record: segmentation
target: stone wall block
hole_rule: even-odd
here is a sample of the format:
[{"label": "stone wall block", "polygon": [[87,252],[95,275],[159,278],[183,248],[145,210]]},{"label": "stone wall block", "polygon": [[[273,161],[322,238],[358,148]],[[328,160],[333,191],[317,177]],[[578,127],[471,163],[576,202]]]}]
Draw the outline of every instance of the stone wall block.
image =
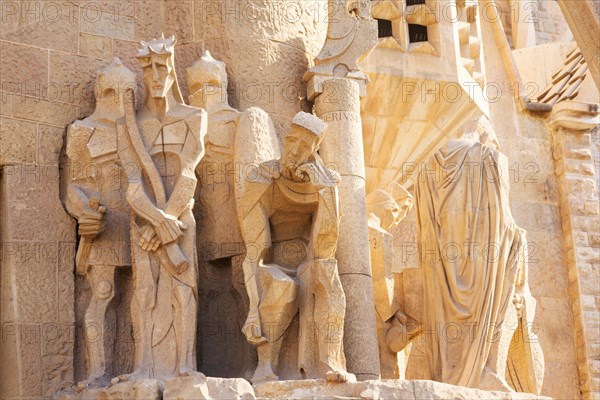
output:
[{"label": "stone wall block", "polygon": [[546,362],[552,361],[561,362],[575,362],[575,350],[573,334],[571,327],[571,306],[568,299],[560,298],[543,297],[539,299],[540,310],[543,320],[543,334],[540,340],[544,349],[552,347],[553,351],[544,353],[544,358]]},{"label": "stone wall block", "polygon": [[12,112],[12,95],[6,92],[0,92],[0,116],[11,116]]},{"label": "stone wall block", "polygon": [[0,165],[5,164],[34,164],[37,160],[36,154],[38,129],[37,124],[30,122],[9,118],[2,117],[0,120]]},{"label": "stone wall block", "polygon": [[[102,8],[96,5],[93,7],[90,6],[81,8],[81,23],[80,28],[81,32],[100,36],[104,36],[122,40],[126,40],[135,41],[135,21],[134,17],[135,9],[128,11],[115,9],[110,11],[106,9],[98,10]],[[117,6],[120,2],[115,2]]]},{"label": "stone wall block", "polygon": [[596,190],[596,183],[594,177],[586,177],[579,175],[567,174],[568,192],[570,196],[574,196],[578,198],[597,198],[598,194]]},{"label": "stone wall block", "polygon": [[97,58],[106,60],[110,61],[112,57],[112,42],[111,38],[102,36],[92,35],[93,34],[80,33],[79,44],[79,54],[85,56]]},{"label": "stone wall block", "polygon": [[55,101],[51,101],[38,97],[13,96],[13,108],[12,112],[14,117],[27,120],[34,121],[63,128],[74,121],[79,118],[79,110],[77,106]]},{"label": "stone wall block", "polygon": [[576,363],[546,362],[545,366],[544,383],[542,390],[542,395],[549,396],[554,398],[569,399],[576,399],[580,398],[580,394],[578,388],[580,384],[578,374]]},{"label": "stone wall block", "polygon": [[93,111],[94,103],[94,84],[96,76],[96,71],[108,64],[106,60],[99,60],[94,58],[70,54],[55,52],[50,52],[50,80],[59,90],[59,96],[51,99],[71,104],[76,104],[80,106],[84,115],[89,115]]},{"label": "stone wall block", "polygon": [[[38,0],[32,1],[26,0],[24,1],[7,1],[2,3],[2,28],[0,32],[0,39],[42,48],[46,48],[68,52],[77,53],[79,18],[79,8],[75,2],[65,1],[42,1]],[[23,72],[30,70],[26,68]]]},{"label": "stone wall block", "polygon": [[[0,74],[0,81],[2,84],[2,90],[17,95],[24,96],[32,92],[39,93],[48,83],[48,51],[46,50],[2,41],[0,44],[0,54],[2,54],[2,74]],[[4,24],[1,31],[4,32]]]}]

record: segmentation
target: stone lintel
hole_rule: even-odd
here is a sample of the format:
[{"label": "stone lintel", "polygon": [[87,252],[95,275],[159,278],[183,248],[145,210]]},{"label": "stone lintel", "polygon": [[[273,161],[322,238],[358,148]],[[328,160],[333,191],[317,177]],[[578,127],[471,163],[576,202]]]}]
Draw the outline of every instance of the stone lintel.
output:
[{"label": "stone lintel", "polygon": [[549,126],[554,129],[561,128],[565,128],[577,131],[586,131],[600,124],[600,105],[596,103],[588,103],[573,101],[565,101],[559,103],[554,106],[549,118]]}]

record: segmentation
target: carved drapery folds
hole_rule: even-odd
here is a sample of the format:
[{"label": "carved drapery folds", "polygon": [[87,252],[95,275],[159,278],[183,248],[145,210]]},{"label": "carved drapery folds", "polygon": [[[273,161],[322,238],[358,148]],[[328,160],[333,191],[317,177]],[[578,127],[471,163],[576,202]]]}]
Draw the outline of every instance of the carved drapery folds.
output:
[{"label": "carved drapery folds", "polygon": [[419,231],[421,264],[424,289],[424,331],[431,379],[456,385],[492,390],[512,390],[506,382],[507,369],[511,382],[523,382],[517,389],[540,393],[543,374],[543,356],[531,327],[536,303],[528,291],[525,231],[518,227],[513,219],[508,201],[509,179],[507,158],[498,151],[498,142],[488,122],[482,118],[469,139],[452,140],[427,162],[416,183],[417,220]]}]

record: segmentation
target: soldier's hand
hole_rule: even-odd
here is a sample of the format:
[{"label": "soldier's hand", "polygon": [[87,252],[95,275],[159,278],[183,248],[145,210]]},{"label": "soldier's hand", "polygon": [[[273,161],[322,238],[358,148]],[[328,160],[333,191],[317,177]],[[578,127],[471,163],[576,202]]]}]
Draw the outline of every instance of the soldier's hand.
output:
[{"label": "soldier's hand", "polygon": [[139,243],[143,250],[148,251],[156,251],[160,245],[160,241],[158,237],[154,228],[150,225],[146,225],[142,230]]},{"label": "soldier's hand", "polygon": [[89,208],[85,208],[80,216],[78,220],[78,232],[80,236],[94,237],[103,231],[103,218],[106,211],[106,207],[100,205],[97,210]]},{"label": "soldier's hand", "polygon": [[162,244],[166,244],[177,240],[183,236],[183,234],[181,230],[186,228],[184,224],[175,217],[164,213],[164,217],[162,220],[155,228],[157,234]]}]

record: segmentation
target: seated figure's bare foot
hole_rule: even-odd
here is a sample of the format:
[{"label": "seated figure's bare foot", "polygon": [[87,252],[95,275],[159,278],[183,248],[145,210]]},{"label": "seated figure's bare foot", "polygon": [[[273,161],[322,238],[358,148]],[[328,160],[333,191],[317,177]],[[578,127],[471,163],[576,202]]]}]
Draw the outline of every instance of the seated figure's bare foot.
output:
[{"label": "seated figure's bare foot", "polygon": [[206,378],[206,376],[202,373],[198,371],[196,371],[190,368],[185,366],[180,366],[178,372],[178,376],[181,377],[189,377]]},{"label": "seated figure's bare foot", "polygon": [[251,380],[252,383],[255,384],[272,381],[278,381],[279,377],[274,373],[270,364],[270,363],[259,362],[254,374],[253,378]]},{"label": "seated figure's bare foot", "polygon": [[138,380],[151,379],[150,372],[148,369],[141,369],[133,372],[129,374],[124,374],[114,378],[110,381],[112,385],[122,382],[134,381]]},{"label": "seated figure's bare foot", "polygon": [[355,375],[348,372],[340,368],[334,368],[326,373],[326,379],[328,382],[341,383],[348,382],[352,383],[357,381]]}]

